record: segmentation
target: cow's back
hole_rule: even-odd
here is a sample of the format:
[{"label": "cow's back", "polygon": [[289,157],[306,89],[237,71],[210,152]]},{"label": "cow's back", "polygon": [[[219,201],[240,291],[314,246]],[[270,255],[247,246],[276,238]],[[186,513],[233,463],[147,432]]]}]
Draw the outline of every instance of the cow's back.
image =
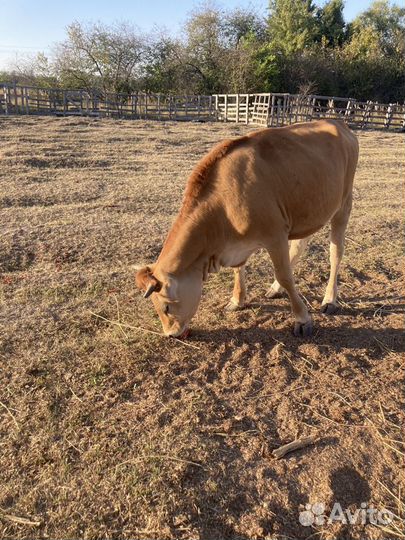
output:
[{"label": "cow's back", "polygon": [[351,192],[354,172],[357,163],[358,149],[357,139],[342,121],[323,120],[314,122],[294,125],[282,128],[273,128],[257,131],[247,137],[231,152],[218,162],[215,174],[217,178],[214,192],[220,198],[226,214],[240,234],[247,235],[265,234],[280,227],[287,228],[291,239],[303,237],[313,233],[324,225],[340,207]]}]

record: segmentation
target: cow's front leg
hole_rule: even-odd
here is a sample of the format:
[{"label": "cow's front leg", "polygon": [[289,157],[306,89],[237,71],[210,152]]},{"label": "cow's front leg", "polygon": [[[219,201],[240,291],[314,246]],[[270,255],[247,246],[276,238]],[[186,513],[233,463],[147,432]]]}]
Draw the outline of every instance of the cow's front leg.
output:
[{"label": "cow's front leg", "polygon": [[307,337],[312,334],[312,320],[304,303],[297,291],[295,287],[292,270],[290,262],[288,241],[287,236],[276,241],[269,242],[268,250],[274,266],[276,279],[281,286],[287,293],[290,299],[292,310],[295,318],[294,335]]},{"label": "cow's front leg", "polygon": [[[293,270],[299,259],[305,250],[309,240],[309,237],[300,239],[291,240],[289,248],[289,254],[290,264]],[[268,291],[267,290],[266,297],[269,298],[277,298],[281,297],[284,291],[283,287],[280,284],[276,278]]]},{"label": "cow's front leg", "polygon": [[227,310],[231,311],[235,311],[241,309],[245,306],[246,298],[246,292],[245,269],[245,265],[239,266],[241,267],[234,268],[234,285],[233,294],[231,299],[226,308]]}]

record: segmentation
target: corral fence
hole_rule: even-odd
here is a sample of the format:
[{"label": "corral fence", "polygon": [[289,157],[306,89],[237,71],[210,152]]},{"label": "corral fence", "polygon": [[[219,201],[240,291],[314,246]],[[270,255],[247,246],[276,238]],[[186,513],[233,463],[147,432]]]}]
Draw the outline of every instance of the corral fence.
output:
[{"label": "corral fence", "polygon": [[395,103],[384,104],[371,101],[363,102],[350,98],[282,93],[193,95],[167,95],[152,93],[103,93],[96,91],[56,89],[4,84],[0,84],[0,114],[27,114],[68,116],[72,115],[137,119],[188,121],[219,121],[241,123],[263,126],[279,126],[322,118],[339,118],[344,120],[352,127],[362,129],[381,129],[397,131],[405,131],[405,104]]},{"label": "corral fence", "polygon": [[140,119],[188,121],[195,120],[203,121],[216,120],[216,114],[213,97],[209,95],[167,95],[148,93],[102,93],[98,91],[55,89],[30,86],[8,85],[0,85],[0,114],[25,114],[42,115],[110,117]]},{"label": "corral fence", "polygon": [[268,126],[280,126],[323,118],[336,118],[345,120],[351,127],[363,129],[381,129],[402,131],[405,127],[405,104],[394,103],[384,104],[372,101],[362,102],[352,98],[335,97],[316,95],[304,95],[284,93],[263,93],[259,94],[219,94],[214,96],[218,120]]}]

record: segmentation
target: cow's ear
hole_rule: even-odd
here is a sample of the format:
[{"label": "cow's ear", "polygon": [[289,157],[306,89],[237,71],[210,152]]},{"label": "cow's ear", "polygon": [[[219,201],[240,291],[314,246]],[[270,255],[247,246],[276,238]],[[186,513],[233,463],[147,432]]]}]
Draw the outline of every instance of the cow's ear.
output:
[{"label": "cow's ear", "polygon": [[145,291],[144,298],[148,298],[153,292],[158,292],[161,288],[161,284],[157,278],[153,275],[151,267],[147,266],[138,270],[135,276],[136,285],[137,285],[139,289]]}]

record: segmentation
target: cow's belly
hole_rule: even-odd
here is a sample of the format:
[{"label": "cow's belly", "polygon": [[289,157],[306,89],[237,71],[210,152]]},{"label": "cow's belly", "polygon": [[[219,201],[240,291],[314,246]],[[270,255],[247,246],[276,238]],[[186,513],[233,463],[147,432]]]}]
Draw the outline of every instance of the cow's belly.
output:
[{"label": "cow's belly", "polygon": [[340,201],[338,203],[326,205],[322,208],[318,207],[315,213],[312,208],[306,215],[299,218],[293,218],[289,234],[289,239],[296,239],[308,237],[318,231],[327,224],[338,209],[340,205]]},{"label": "cow's belly", "polygon": [[240,266],[244,264],[251,254],[258,250],[262,246],[258,243],[246,242],[240,242],[227,246],[220,255],[219,259],[221,266],[228,267],[236,267]]}]

